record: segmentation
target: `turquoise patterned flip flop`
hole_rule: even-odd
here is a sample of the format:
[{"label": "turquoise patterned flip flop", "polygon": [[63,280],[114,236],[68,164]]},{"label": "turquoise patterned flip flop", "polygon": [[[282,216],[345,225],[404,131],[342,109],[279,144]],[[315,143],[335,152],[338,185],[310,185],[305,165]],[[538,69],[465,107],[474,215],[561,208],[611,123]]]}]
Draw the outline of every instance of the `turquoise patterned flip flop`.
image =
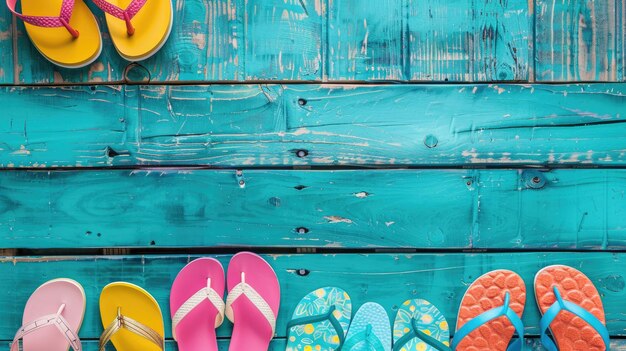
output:
[{"label": "turquoise patterned flip flop", "polygon": [[449,326],[444,316],[434,305],[424,299],[406,300],[398,311],[395,319],[393,331],[394,341],[393,351],[449,351],[450,341]]},{"label": "turquoise patterned flip flop", "polygon": [[357,312],[351,324],[344,344],[341,351],[391,351],[391,328],[389,318],[384,308],[379,304],[370,302],[361,306]]},{"label": "turquoise patterned flip flop", "polygon": [[315,290],[304,297],[298,304],[292,316],[292,320],[287,325],[287,342],[286,351],[330,351],[339,350],[345,340],[345,335],[350,324],[352,309],[351,297],[343,290],[335,287],[326,287]]}]

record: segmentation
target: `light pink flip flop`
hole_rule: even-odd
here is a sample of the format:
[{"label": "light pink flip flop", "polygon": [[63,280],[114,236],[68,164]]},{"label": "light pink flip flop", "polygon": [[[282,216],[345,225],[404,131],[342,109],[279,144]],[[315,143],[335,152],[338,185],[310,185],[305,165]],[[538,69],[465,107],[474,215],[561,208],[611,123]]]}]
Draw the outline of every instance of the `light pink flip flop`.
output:
[{"label": "light pink flip flop", "polygon": [[258,255],[247,252],[242,252],[233,256],[229,264],[227,276],[228,296],[226,302],[226,315],[230,321],[235,323],[229,348],[232,351],[268,351],[269,344],[274,335],[276,323],[280,302],[280,287],[275,273],[269,264]]},{"label": "light pink flip flop", "polygon": [[17,332],[11,346],[11,351],[19,351],[19,340],[22,339],[22,351],[36,351],[40,350],[53,351],[67,351],[70,347],[76,351],[81,351],[82,347],[78,336],[78,332],[82,324],[86,305],[86,298],[82,286],[74,280],[66,279],[56,279],[45,283],[35,290],[26,303],[23,316],[23,325]]},{"label": "light pink flip flop", "polygon": [[220,262],[212,258],[199,258],[186,265],[178,274],[171,289],[170,302],[172,321],[172,333],[174,338],[178,343],[178,350],[183,351],[218,351],[215,329],[221,325],[224,319],[224,311],[225,305],[223,300],[225,288],[225,280],[224,271]]}]

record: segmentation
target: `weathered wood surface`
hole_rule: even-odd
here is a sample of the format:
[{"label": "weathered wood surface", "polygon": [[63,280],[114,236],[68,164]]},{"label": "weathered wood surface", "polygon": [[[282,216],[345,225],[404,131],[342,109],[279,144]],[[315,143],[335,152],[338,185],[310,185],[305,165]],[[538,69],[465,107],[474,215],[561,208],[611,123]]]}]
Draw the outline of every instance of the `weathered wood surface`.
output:
[{"label": "weathered wood surface", "polygon": [[624,41],[623,33],[620,29],[624,24],[624,18],[622,14],[623,0],[588,1],[570,0],[553,1],[549,0],[536,0],[536,67],[537,81],[615,81],[623,77],[620,73],[618,78],[618,70],[623,69],[623,63],[618,59],[620,54],[619,50],[623,50],[619,43]]},{"label": "weathered wood surface", "polygon": [[224,167],[294,166],[429,166],[542,165],[546,166],[595,165],[622,166],[626,164],[626,84],[602,84],[598,85],[404,85],[359,86],[296,85],[48,87],[44,88],[0,88],[0,99],[3,109],[0,125],[0,167],[85,167],[175,165],[206,165]]},{"label": "weathered wood surface", "polygon": [[[508,170],[407,171],[395,170],[365,171],[283,171],[245,170],[240,178],[235,171],[147,170],[128,171],[52,172],[0,172],[0,248],[184,247],[231,246],[349,248],[479,248],[534,249],[572,248],[593,250],[622,249],[626,244],[626,170],[563,170],[548,172]],[[243,189],[239,184],[240,179],[245,182]]]},{"label": "weathered wood surface", "polygon": [[55,67],[40,56],[27,37],[22,23],[18,20],[16,33],[7,32],[3,22],[11,23],[10,14],[3,9],[0,16],[0,48],[9,53],[16,47],[15,60],[0,60],[2,70],[12,72],[0,77],[0,83],[34,84],[49,83],[115,82],[150,78],[152,82],[247,80],[393,80],[460,81],[527,80],[530,59],[529,44],[532,16],[527,0],[510,0],[506,2],[458,0],[453,3],[438,0],[425,1],[402,0],[368,1],[366,5],[359,1],[309,0],[267,1],[262,0],[174,0],[175,23],[170,40],[155,57],[143,63],[145,73],[125,75],[129,63],[120,58],[113,48],[100,10],[89,4],[98,18],[103,32],[104,50],[100,59],[85,69],[69,70]]},{"label": "weathered wood surface", "polygon": [[[513,255],[503,254],[375,254],[367,255],[351,254],[329,255],[274,255],[266,257],[275,270],[281,284],[282,300],[276,328],[278,337],[284,337],[286,324],[296,304],[307,292],[323,286],[337,286],[346,290],[351,296],[355,310],[365,302],[374,301],[385,307],[390,316],[394,316],[398,305],[409,298],[424,298],[436,305],[448,319],[451,327],[455,325],[458,306],[468,285],[481,274],[493,269],[513,269],[525,279],[528,294],[524,318],[526,334],[538,335],[539,315],[533,292],[533,277],[538,270],[549,264],[566,264],[580,269],[587,274],[597,287],[602,297],[606,312],[607,326],[612,336],[623,336],[626,325],[624,278],[626,263],[624,254],[598,253],[521,253]],[[131,282],[146,288],[156,298],[165,314],[169,313],[169,289],[178,271],[195,256],[165,256],[60,257],[9,257],[0,259],[0,276],[5,283],[0,288],[0,305],[5,319],[0,325],[0,340],[11,339],[16,329],[20,325],[23,307],[31,292],[41,283],[59,276],[76,279],[84,286],[88,300],[86,315],[80,335],[84,338],[96,338],[101,332],[97,302],[100,290],[109,282],[121,280]],[[218,335],[226,337],[230,335],[231,324],[227,322],[218,331]],[[167,337],[171,336],[169,318],[165,318]],[[226,267],[230,256],[224,255],[218,257]]]},{"label": "weathered wood surface", "polygon": [[529,16],[528,1],[520,0],[507,1],[441,0],[406,0],[408,12],[407,16],[408,36],[406,45],[409,49],[406,53],[410,71],[409,80],[464,81],[484,81],[527,80],[529,60],[529,36],[533,16]]},{"label": "weathered wood surface", "polygon": [[[269,346],[268,351],[284,351],[286,347],[286,338],[275,338]],[[534,350],[541,351],[546,350],[542,347],[538,338],[527,338],[525,341],[525,350]],[[611,350],[616,351],[622,351],[626,350],[626,341],[619,339],[613,339],[611,342]],[[82,345],[84,351],[98,351],[98,342],[94,340],[83,340]],[[229,345],[228,339],[218,339],[218,351],[228,351]],[[166,351],[177,351],[178,349],[175,342],[171,339],[166,341]],[[4,343],[8,349],[10,341],[0,341],[0,343]]]},{"label": "weathered wood surface", "polygon": [[13,46],[12,38],[13,34],[12,23],[12,19],[7,8],[4,4],[1,4],[0,9],[0,84],[6,84],[13,83],[13,51],[12,44]]}]

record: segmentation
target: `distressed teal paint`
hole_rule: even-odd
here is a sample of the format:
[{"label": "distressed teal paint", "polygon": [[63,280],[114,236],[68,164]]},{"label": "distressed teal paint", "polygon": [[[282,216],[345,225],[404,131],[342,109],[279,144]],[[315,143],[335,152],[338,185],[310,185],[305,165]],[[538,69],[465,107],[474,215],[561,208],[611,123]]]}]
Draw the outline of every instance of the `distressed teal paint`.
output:
[{"label": "distressed teal paint", "polygon": [[563,170],[548,172],[512,170],[490,171],[459,170],[455,171],[430,170],[420,171],[381,170],[377,171],[279,171],[245,170],[240,178],[235,171],[139,170],[138,171],[0,172],[0,189],[6,189],[0,197],[0,248],[136,247],[165,247],[230,246],[353,248],[428,248],[581,249],[592,250],[619,249],[626,244],[626,211],[623,195],[626,191],[626,172],[622,170]]},{"label": "distressed teal paint", "polygon": [[[626,144],[626,93],[624,84],[596,85],[449,85],[349,86],[290,85],[186,86],[120,86],[33,88],[0,88],[0,102],[4,108],[0,128],[0,167],[85,167],[173,165],[207,165],[232,167],[316,165],[325,166],[423,166],[542,165],[551,166],[574,165],[625,165],[626,157],[623,151]],[[297,157],[297,150],[308,150],[307,157]]]},{"label": "distressed teal paint", "polygon": [[528,1],[524,0],[497,1],[485,0],[407,0],[407,19],[408,33],[406,59],[409,80],[461,81],[528,80],[528,66],[529,62],[528,39],[531,27],[532,19],[528,12]]},{"label": "distressed teal paint", "polygon": [[328,79],[333,80],[405,80],[403,53],[404,28],[405,0],[383,0],[371,2],[364,6],[362,0],[329,0],[328,27],[328,59],[327,63]]},{"label": "distressed teal paint", "polygon": [[624,0],[591,1],[579,1],[573,0],[559,1],[537,0],[536,5],[536,32],[535,41],[536,77],[537,81],[617,81],[617,71],[623,68],[623,62],[619,62],[616,47],[623,38],[619,36],[620,29],[624,24],[623,17],[620,12]]},{"label": "distressed teal paint", "polygon": [[[623,312],[625,261],[624,254],[602,253],[572,253],[462,254],[406,254],[274,255],[265,256],[276,272],[280,283],[282,296],[276,331],[277,337],[284,337],[286,324],[296,304],[305,293],[322,286],[339,286],[349,293],[356,308],[368,301],[379,302],[393,317],[396,306],[407,299],[424,298],[437,306],[447,318],[451,326],[455,325],[458,306],[469,283],[489,270],[506,268],[514,270],[522,276],[527,286],[527,300],[524,318],[526,335],[538,335],[539,314],[533,292],[533,279],[536,272],[544,266],[552,264],[565,264],[578,268],[587,274],[597,287],[602,297],[611,336],[625,335],[626,319]],[[10,339],[21,321],[23,307],[30,293],[43,282],[60,275],[80,281],[83,285],[88,299],[86,315],[81,332],[82,338],[96,338],[101,332],[97,303],[100,290],[111,281],[122,280],[137,284],[147,289],[156,298],[165,314],[169,311],[169,289],[178,271],[195,256],[143,256],[7,258],[0,265],[0,275],[5,283],[1,288],[0,306],[4,314],[4,321],[0,326],[0,339]],[[230,336],[231,325],[227,322],[217,330],[219,336]],[[171,337],[170,320],[166,318],[165,334]],[[226,265],[230,257],[226,255],[217,258]],[[301,270],[307,270],[305,277],[297,273]]]},{"label": "distressed teal paint", "polygon": [[245,0],[246,15],[245,19],[245,40],[246,79],[308,80],[321,80],[322,74],[322,46],[326,44],[322,36],[322,30],[325,19],[325,9],[321,0],[287,0],[281,1]]},{"label": "distressed teal paint", "polygon": [[13,57],[13,36],[12,19],[7,8],[4,4],[0,4],[0,78],[0,84],[12,84],[14,80]]}]

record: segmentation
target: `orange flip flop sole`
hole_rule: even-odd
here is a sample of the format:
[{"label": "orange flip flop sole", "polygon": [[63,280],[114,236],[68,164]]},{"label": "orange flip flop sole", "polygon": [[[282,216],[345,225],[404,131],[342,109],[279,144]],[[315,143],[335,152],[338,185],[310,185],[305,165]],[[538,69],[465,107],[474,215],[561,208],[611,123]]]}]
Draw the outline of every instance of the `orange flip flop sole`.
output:
[{"label": "orange flip flop sole", "polygon": [[[526,297],[526,289],[523,279],[516,273],[506,270],[495,270],[481,276],[472,283],[466,292],[462,300],[458,315],[456,330],[460,329],[463,325],[479,315],[493,308],[504,305],[505,292],[509,292],[511,309],[521,318],[524,309]],[[515,328],[506,317],[502,316],[481,326],[465,337],[458,346],[456,350],[476,351],[480,350],[489,351],[505,351],[509,344],[515,332]]]},{"label": "orange flip flop sole", "polygon": [[[551,305],[557,302],[552,287],[557,287],[564,300],[577,304],[592,314],[606,325],[604,309],[599,293],[590,279],[581,272],[571,267],[556,265],[546,267],[539,271],[535,278],[535,293],[538,306],[543,315]],[[554,340],[560,351],[588,350],[593,351],[604,351],[605,347],[601,336],[589,325],[585,321],[569,312],[561,311],[550,325],[550,330]]]}]

